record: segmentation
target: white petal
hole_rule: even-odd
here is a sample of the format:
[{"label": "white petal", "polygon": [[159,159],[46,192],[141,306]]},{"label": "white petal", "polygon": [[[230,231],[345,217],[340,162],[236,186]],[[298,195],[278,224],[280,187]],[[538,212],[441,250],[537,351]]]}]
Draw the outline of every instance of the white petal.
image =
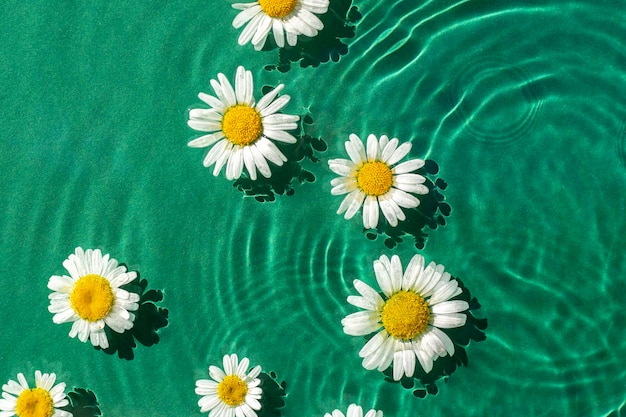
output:
[{"label": "white petal", "polygon": [[381,153],[381,158],[383,161],[387,161],[391,156],[397,148],[399,142],[397,138],[392,138],[382,150]]},{"label": "white petal", "polygon": [[355,288],[363,297],[367,299],[378,307],[382,307],[384,301],[382,297],[373,288],[366,284],[360,280],[356,279],[352,282]]},{"label": "white petal", "polygon": [[388,368],[391,364],[393,360],[394,353],[397,349],[396,348],[397,344],[400,342],[390,336],[384,343],[380,351],[379,362],[377,369],[382,372]]},{"label": "white petal", "polygon": [[470,305],[466,301],[462,300],[454,300],[450,301],[445,301],[431,306],[431,312],[437,314],[443,314],[456,313],[464,311],[468,309]]},{"label": "white petal", "polygon": [[369,161],[371,161],[378,160],[380,156],[379,144],[377,139],[375,135],[371,134],[369,134],[367,140],[367,157]]},{"label": "white petal", "polygon": [[367,357],[371,355],[381,347],[383,343],[389,336],[387,332],[383,329],[378,333],[371,338],[362,348],[359,352],[358,355],[363,358]]},{"label": "white petal", "polygon": [[400,259],[397,255],[392,255],[391,262],[389,266],[389,274],[392,285],[392,293],[399,292],[402,287],[402,278],[403,274],[402,267]]},{"label": "white petal", "polygon": [[246,71],[243,66],[239,66],[236,73],[235,80],[235,91],[236,99],[238,104],[244,104],[249,106],[253,106],[253,84],[252,75],[250,71]]},{"label": "white petal", "polygon": [[357,184],[355,179],[351,178],[336,178],[331,181],[331,185],[335,185],[331,190],[331,195],[342,195],[351,192],[357,188]]},{"label": "white petal", "polygon": [[322,30],[324,26],[321,20],[316,16],[304,8],[303,8],[298,12],[298,17],[309,26],[317,31]]},{"label": "white petal", "polygon": [[295,46],[297,43],[297,34],[291,33],[293,32],[286,31],[286,37],[288,45],[293,46]]},{"label": "white petal", "polygon": [[210,121],[217,122],[221,122],[223,116],[222,112],[217,111],[216,109],[194,108],[189,111],[189,119]]},{"label": "white petal", "polygon": [[[365,194],[357,189],[347,195],[342,204],[348,200],[348,205],[345,212],[344,217],[345,219],[349,219],[353,217],[357,212],[362,205],[365,198]],[[342,208],[340,205],[340,210]]]},{"label": "white petal", "polygon": [[[433,262],[431,261],[421,274],[418,277],[414,287],[415,292],[423,295],[430,292],[436,285],[439,281],[439,277],[443,271],[443,266],[438,266]],[[439,270],[439,272],[435,272]]]},{"label": "white petal", "polygon": [[[454,296],[458,288],[458,282],[455,280],[451,280],[442,285],[437,286],[428,302],[431,306],[448,300]],[[428,296],[428,292],[423,292],[424,296]]]},{"label": "white petal", "polygon": [[437,338],[442,344],[449,355],[452,356],[455,351],[454,343],[452,341],[449,336],[439,329],[435,327],[431,327],[429,331],[424,335],[431,335]]},{"label": "white petal", "polygon": [[234,144],[226,139],[226,144],[224,149],[222,153],[216,161],[214,167],[213,171],[213,175],[218,176],[222,168],[227,162],[231,155]]},{"label": "white petal", "polygon": [[[277,125],[294,124],[299,121],[300,117],[297,115],[286,114],[280,113],[274,113],[276,114],[269,115],[263,118],[263,123],[265,127],[271,126],[273,127]],[[297,123],[296,126],[297,128]]]},{"label": "white petal", "polygon": [[[413,193],[421,195],[425,195],[429,193],[429,188],[423,184],[414,183],[406,184],[398,183],[394,180],[392,184],[396,189],[401,190],[408,193]],[[421,202],[417,199],[418,205]]]},{"label": "white petal", "polygon": [[360,312],[352,313],[341,320],[341,325],[342,323],[344,333],[354,336],[363,336],[379,330],[381,326],[379,322],[380,316],[377,312],[369,311],[358,311]]},{"label": "white petal", "polygon": [[211,365],[209,368],[209,374],[211,378],[218,382],[220,382],[224,379],[226,375],[223,370],[219,368],[216,366]]},{"label": "white petal", "polygon": [[423,270],[424,262],[424,257],[418,254],[413,256],[406,269],[403,276],[402,289],[414,291],[414,286],[419,276]]},{"label": "white petal", "polygon": [[380,260],[376,260],[374,263],[374,268],[376,279],[381,289],[386,296],[389,297],[394,293],[394,285],[392,281],[388,271]]},{"label": "white petal", "polygon": [[[292,144],[296,143],[297,139],[292,135],[282,130],[277,130],[265,128],[263,134],[270,139],[285,143]],[[298,126],[296,125],[294,128]],[[289,129],[292,130],[294,129]]]},{"label": "white petal", "polygon": [[257,179],[256,166],[255,164],[251,146],[243,147],[243,158],[244,164],[248,173],[248,174],[253,181]]},{"label": "white petal", "polygon": [[392,172],[395,174],[402,174],[412,172],[424,166],[425,161],[420,159],[412,159],[399,164],[393,168]]},{"label": "white petal", "polygon": [[254,49],[256,51],[261,51],[265,45],[266,42],[269,35],[269,29],[268,31],[263,33],[261,37],[257,39],[255,39],[255,43],[253,43]]},{"label": "white petal", "polygon": [[215,110],[219,112],[224,110],[226,106],[225,105],[222,101],[215,97],[211,95],[201,92],[198,94],[198,98],[210,106]]},{"label": "white petal", "polygon": [[241,377],[246,375],[246,372],[249,366],[250,362],[248,358],[244,357],[245,358],[242,358],[237,367],[235,371],[235,374]]},{"label": "white petal", "polygon": [[394,178],[394,182],[398,184],[420,184],[424,183],[426,179],[422,175],[416,174],[410,174],[406,174],[395,175]]},{"label": "white petal", "polygon": [[260,13],[254,14],[254,16],[243,29],[238,38],[238,45],[244,45],[249,42],[250,42],[254,35],[256,34],[259,24],[263,18],[264,14]]},{"label": "white petal", "polygon": [[349,134],[350,141],[345,142],[345,148],[349,156],[353,163],[358,165],[362,162],[366,161],[366,156],[364,146],[362,142],[359,137],[354,134]]},{"label": "white petal", "polygon": [[364,202],[363,207],[363,224],[366,229],[371,229],[376,228],[378,224],[379,214],[379,208],[377,198],[374,196],[367,196]]},{"label": "white petal", "polygon": [[258,148],[256,144],[255,144],[250,147],[251,153],[254,159],[255,164],[260,173],[266,178],[271,178],[271,171],[267,162],[265,158],[261,152]]},{"label": "white petal", "polygon": [[419,204],[419,200],[414,196],[403,191],[399,189],[392,189],[391,196],[394,201],[401,207],[406,208],[416,208]]},{"label": "white petal", "polygon": [[224,355],[223,358],[223,365],[224,373],[227,375],[232,375],[236,369],[238,363],[238,359],[236,354],[231,354],[233,355]]},{"label": "white petal", "polygon": [[352,295],[347,297],[347,302],[352,305],[361,308],[368,310],[372,310],[372,311],[377,309],[377,304],[366,298],[361,296],[354,296]]},{"label": "white petal", "polygon": [[332,159],[328,161],[329,168],[335,173],[342,176],[348,176],[352,171],[356,169],[356,165],[351,161],[341,158],[336,159]]},{"label": "white petal", "polygon": [[362,407],[355,404],[350,404],[347,410],[346,415],[348,417],[363,417],[363,414]]},{"label": "white petal", "polygon": [[51,276],[48,282],[47,288],[53,291],[57,291],[65,293],[70,293],[72,289],[74,284],[74,280],[70,277],[66,276]]},{"label": "white petal", "polygon": [[273,19],[272,28],[273,35],[275,42],[279,48],[283,48],[285,44],[285,40],[283,22],[279,19]]},{"label": "white petal", "polygon": [[290,95],[282,95],[275,100],[270,104],[261,110],[259,112],[261,116],[265,117],[273,114],[279,111],[289,103],[290,99]]},{"label": "white petal", "polygon": [[398,162],[408,154],[412,147],[412,143],[406,142],[399,146],[393,153],[385,162],[389,164],[389,165],[393,165]]},{"label": "white petal", "polygon": [[229,180],[237,179],[240,178],[243,168],[243,149],[239,146],[235,146],[229,159],[227,164],[226,171],[226,178]]},{"label": "white petal", "polygon": [[251,40],[251,43],[254,45],[260,44],[262,42],[264,44],[268,34],[272,27],[272,18],[267,15],[263,15],[259,22],[257,30],[255,34]]},{"label": "white petal", "polygon": [[293,14],[284,22],[286,30],[303,34],[308,37],[313,37],[317,35],[318,31],[304,20],[302,19],[300,14]]},{"label": "white petal", "polygon": [[250,20],[257,14],[261,11],[261,6],[257,4],[244,10],[237,14],[232,23],[233,27],[237,29],[244,25],[244,24]]},{"label": "white petal", "polygon": [[261,111],[267,107],[276,98],[280,91],[285,87],[282,83],[275,88],[263,96],[259,101],[256,106],[256,110],[260,112]]},{"label": "white petal", "polygon": [[282,166],[287,159],[284,155],[276,146],[276,145],[269,140],[265,138],[261,138],[255,142],[256,147],[262,154],[266,159],[272,162],[278,166]]},{"label": "white petal", "polygon": [[465,314],[459,313],[455,313],[451,314],[432,314],[431,319],[433,326],[441,328],[456,328],[464,326],[467,318]]},{"label": "white petal", "polygon": [[220,139],[224,137],[223,132],[219,131],[221,132],[201,136],[189,142],[187,146],[197,148],[202,148],[210,146],[217,142]]},{"label": "white petal", "polygon": [[389,196],[384,195],[379,197],[379,205],[384,216],[388,223],[393,227],[397,226],[398,222],[398,218],[393,206],[393,200]]},{"label": "white petal", "polygon": [[327,12],[329,5],[329,0],[302,0],[301,3],[307,9],[313,13],[319,14],[323,14]]},{"label": "white petal", "polygon": [[203,161],[203,166],[208,167],[215,163],[223,154],[227,148],[230,141],[223,139],[213,146],[209,151]]},{"label": "white petal", "polygon": [[433,358],[424,351],[419,341],[414,341],[412,344],[414,352],[420,364],[426,373],[428,373],[432,370],[433,366]]}]

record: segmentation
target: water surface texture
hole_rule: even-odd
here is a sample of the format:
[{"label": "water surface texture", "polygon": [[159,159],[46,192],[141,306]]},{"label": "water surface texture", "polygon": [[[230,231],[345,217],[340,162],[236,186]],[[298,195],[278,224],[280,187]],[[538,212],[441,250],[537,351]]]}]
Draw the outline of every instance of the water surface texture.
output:
[{"label": "water surface texture", "polygon": [[[626,401],[625,332],[626,312],[626,23],[622,2],[593,0],[456,1],[354,0],[360,14],[354,38],[343,39],[349,50],[337,61],[304,68],[295,62],[287,72],[264,69],[277,63],[277,50],[255,52],[251,45],[240,47],[231,22],[236,14],[227,0],[80,3],[6,0],[0,4],[0,289],[4,297],[0,309],[0,382],[37,369],[56,373],[62,382],[94,390],[105,416],[200,416],[194,382],[226,353],[237,352],[288,383],[284,416],[315,417],[353,402],[383,410],[388,417],[441,416],[617,416]],[[443,264],[468,287],[483,307],[476,314],[489,319],[486,341],[467,346],[468,364],[439,385],[439,393],[422,399],[361,366],[357,353],[364,340],[343,334],[340,319],[355,309],[345,303],[355,277],[374,284],[372,262],[383,254],[398,254],[406,264],[415,252]],[[186,126],[188,109],[198,105],[197,92],[210,90],[209,80],[222,71],[231,79],[240,64],[254,72],[257,99],[263,85],[285,84],[285,92],[293,97],[285,112],[310,115],[314,123],[307,130],[328,145],[319,162],[304,160],[301,165],[316,176],[314,182],[293,185],[294,195],[277,195],[274,202],[259,203],[201,165],[205,151],[186,147],[197,134]],[[389,250],[382,239],[368,240],[358,218],[348,221],[335,214],[341,199],[330,195],[328,158],[344,157],[343,143],[350,133],[386,135],[413,142],[411,157],[436,160],[446,184],[445,197],[452,210],[445,226],[430,231],[422,251],[408,239]],[[171,312],[156,346],[138,346],[131,362],[99,351],[68,337],[69,325],[55,325],[47,308],[49,275],[65,273],[61,263],[78,246],[103,249],[164,293],[163,305]]]}]

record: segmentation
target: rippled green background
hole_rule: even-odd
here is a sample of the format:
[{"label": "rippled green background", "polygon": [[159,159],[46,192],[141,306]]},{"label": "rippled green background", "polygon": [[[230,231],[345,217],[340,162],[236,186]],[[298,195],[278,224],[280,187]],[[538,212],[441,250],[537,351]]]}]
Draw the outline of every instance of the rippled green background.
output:
[{"label": "rippled green background", "polygon": [[[225,0],[60,2],[7,0],[0,3],[0,294],[0,381],[39,369],[55,373],[69,385],[93,389],[106,416],[200,416],[193,385],[225,352],[246,355],[288,383],[285,416],[319,416],[353,402],[383,410],[386,416],[604,416],[622,407],[626,398],[625,336],[626,272],[626,37],[625,4],[619,1],[355,1],[363,15],[341,61],[282,73],[262,68],[277,61],[276,52],[255,52],[251,46],[239,47],[231,23],[236,13]],[[489,319],[486,341],[468,346],[469,366],[460,368],[435,396],[418,399],[399,386],[384,382],[381,373],[362,369],[357,353],[364,341],[343,334],[339,320],[354,309],[345,304],[355,277],[374,283],[371,262],[382,254],[399,254],[405,262],[417,251],[408,240],[392,250],[363,236],[359,220],[346,221],[334,213],[341,199],[331,196],[326,159],[343,155],[343,142],[351,132],[385,134],[413,142],[412,156],[436,160],[448,185],[445,195],[453,210],[447,225],[432,232],[422,253],[462,279],[482,304],[480,315]],[[295,196],[279,196],[275,202],[258,203],[202,167],[203,151],[185,146],[196,134],[186,126],[186,114],[219,71],[233,77],[237,65],[245,65],[255,76],[257,98],[262,85],[284,83],[293,99],[285,111],[313,116],[312,134],[320,136],[330,145],[319,163],[303,163],[318,179],[312,184],[295,185]],[[151,347],[138,346],[133,362],[105,354],[66,336],[70,325],[54,325],[47,310],[48,276],[63,273],[62,261],[78,246],[99,248],[124,262],[166,295],[161,305],[170,310],[170,325],[161,331],[161,343]]]}]

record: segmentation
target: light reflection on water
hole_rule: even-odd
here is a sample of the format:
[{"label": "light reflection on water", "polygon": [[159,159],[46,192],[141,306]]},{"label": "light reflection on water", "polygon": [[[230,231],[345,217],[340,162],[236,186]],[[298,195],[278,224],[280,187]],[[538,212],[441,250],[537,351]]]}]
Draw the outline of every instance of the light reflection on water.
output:
[{"label": "light reflection on water", "polygon": [[[302,69],[294,63],[287,72],[265,70],[265,65],[276,64],[276,51],[255,53],[249,48],[221,47],[236,38],[229,3],[209,7],[196,3],[163,14],[139,4],[119,23],[120,13],[102,13],[97,21],[108,30],[94,33],[94,18],[43,10],[26,39],[40,39],[36,51],[66,52],[39,62],[26,41],[15,42],[7,63],[23,69],[24,81],[7,83],[7,98],[0,97],[8,122],[3,128],[3,186],[2,247],[6,249],[0,264],[10,314],[47,297],[45,289],[15,284],[15,264],[43,283],[69,249],[81,244],[118,254],[164,293],[171,320],[158,345],[136,351],[136,359],[126,364],[81,345],[52,325],[45,309],[35,309],[17,325],[13,315],[4,318],[3,358],[11,376],[26,366],[52,365],[77,385],[95,390],[106,415],[139,415],[135,409],[155,410],[151,415],[197,414],[192,382],[225,353],[237,351],[287,382],[286,415],[318,416],[354,402],[384,410],[387,416],[516,415],[522,404],[530,415],[602,416],[623,407],[625,372],[620,360],[626,352],[623,339],[626,205],[626,77],[626,26],[615,4],[561,0],[556,2],[410,1],[379,2],[368,0],[354,3],[363,15],[340,60]],[[376,372],[363,369],[357,354],[364,341],[343,334],[339,320],[353,310],[345,303],[355,277],[373,283],[372,261],[382,254],[397,254],[405,261],[418,251],[409,239],[389,250],[381,239],[368,240],[357,217],[349,222],[334,213],[340,201],[331,195],[326,160],[343,155],[343,143],[350,133],[394,136],[414,143],[410,156],[435,160],[446,183],[445,197],[452,210],[446,225],[430,232],[421,253],[459,277],[481,303],[480,314],[489,319],[486,341],[467,346],[468,364],[439,385],[439,393],[421,400]],[[313,183],[294,184],[294,196],[277,195],[274,202],[259,203],[202,168],[200,156],[186,148],[185,111],[219,71],[230,75],[240,63],[253,70],[259,87],[285,83],[294,114],[312,113],[312,131],[329,145],[318,163],[302,162],[316,177]],[[110,38],[110,33],[126,33],[147,15],[152,17],[149,30],[162,31],[153,43],[142,31],[126,46]],[[41,349],[21,337],[23,328],[38,328],[50,343]],[[45,100],[32,91],[50,91]]]}]

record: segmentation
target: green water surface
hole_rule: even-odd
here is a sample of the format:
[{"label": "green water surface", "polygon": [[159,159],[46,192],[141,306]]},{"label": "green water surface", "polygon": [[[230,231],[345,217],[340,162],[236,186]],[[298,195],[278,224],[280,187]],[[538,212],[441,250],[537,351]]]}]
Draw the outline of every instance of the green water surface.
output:
[{"label": "green water surface", "polygon": [[[95,393],[105,416],[148,417],[200,416],[194,384],[226,353],[235,352],[287,382],[286,406],[281,415],[315,417],[355,402],[391,417],[439,416],[617,416],[626,401],[625,332],[626,310],[626,2],[601,0],[503,1],[466,0],[398,1],[354,0],[362,16],[341,60],[303,68],[295,62],[287,72],[265,70],[278,62],[277,50],[255,52],[251,45],[237,46],[238,31],[230,26],[236,12],[227,0],[69,2],[6,0],[0,3],[0,307],[0,382],[36,371],[53,372],[70,387],[87,387]],[[406,264],[415,252],[443,264],[468,287],[483,307],[475,315],[488,318],[487,340],[467,346],[468,364],[439,385],[439,393],[422,398],[362,367],[357,354],[365,340],[343,334],[340,319],[356,310],[345,302],[355,277],[374,285],[372,262],[383,254],[398,254]],[[253,72],[257,99],[263,85],[285,84],[284,93],[293,97],[285,112],[310,115],[314,123],[306,129],[329,146],[317,162],[304,160],[301,165],[316,176],[314,182],[293,185],[294,193],[261,204],[202,166],[205,150],[188,148],[186,142],[199,135],[186,126],[188,109],[199,106],[198,91],[210,92],[209,80],[222,72],[232,79],[239,64]],[[335,214],[341,199],[330,194],[328,158],[345,157],[343,143],[350,133],[386,135],[413,143],[411,157],[435,160],[447,185],[444,195],[452,210],[445,226],[429,232],[424,249],[417,249],[408,238],[390,250],[381,238],[367,240],[358,217],[348,221]],[[169,310],[169,325],[160,330],[160,343],[136,347],[134,360],[119,359],[68,337],[69,325],[55,325],[47,309],[49,276],[66,273],[61,264],[76,246],[99,248],[135,270],[165,297],[160,305]]]}]

